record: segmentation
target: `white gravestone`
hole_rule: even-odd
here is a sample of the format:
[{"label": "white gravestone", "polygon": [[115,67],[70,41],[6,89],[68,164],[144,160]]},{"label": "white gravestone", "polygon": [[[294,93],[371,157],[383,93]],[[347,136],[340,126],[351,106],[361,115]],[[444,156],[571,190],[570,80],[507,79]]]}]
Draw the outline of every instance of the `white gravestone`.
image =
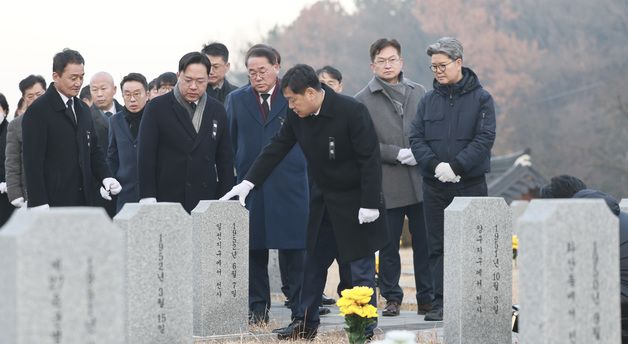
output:
[{"label": "white gravestone", "polygon": [[511,342],[511,288],[512,255],[511,242],[512,224],[511,211],[503,198],[489,197],[458,197],[445,209],[444,256],[444,335],[445,343],[502,344]]},{"label": "white gravestone", "polygon": [[618,219],[608,208],[603,200],[568,199],[564,200],[533,200],[519,222],[521,227],[519,268],[520,272],[520,297],[521,313],[519,329],[521,343],[620,344],[619,235]]},{"label": "white gravestone", "polygon": [[123,344],[124,340],[123,239],[121,230],[112,224],[103,209],[94,208],[53,208],[48,211],[17,211],[0,233],[0,344]]},{"label": "white gravestone", "polygon": [[194,336],[211,336],[233,334],[239,334],[248,332],[248,246],[249,239],[248,224],[249,212],[236,201],[201,201],[192,212],[194,245]]},{"label": "white gravestone", "polygon": [[192,264],[193,260],[192,227],[192,220],[179,203],[163,203],[149,204],[127,203],[113,221],[124,231],[126,248],[126,292],[128,301],[127,308],[127,343],[132,344],[158,344],[189,343],[192,339]]}]

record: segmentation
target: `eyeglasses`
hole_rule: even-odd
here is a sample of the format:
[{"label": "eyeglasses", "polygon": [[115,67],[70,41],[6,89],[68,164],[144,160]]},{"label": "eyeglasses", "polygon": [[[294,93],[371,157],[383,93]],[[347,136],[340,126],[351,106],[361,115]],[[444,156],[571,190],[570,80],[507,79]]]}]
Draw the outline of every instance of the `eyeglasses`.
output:
[{"label": "eyeglasses", "polygon": [[387,59],[379,58],[381,59],[376,59],[374,62],[375,65],[382,66],[386,66],[387,64],[394,65],[400,62],[400,58],[396,56],[394,56]]},{"label": "eyeglasses", "polygon": [[270,69],[263,68],[258,71],[250,70],[249,69],[248,74],[251,79],[255,79],[259,76],[261,78],[262,78],[269,74],[270,70]]},{"label": "eyeglasses", "polygon": [[456,61],[454,60],[453,60],[448,63],[444,64],[440,64],[436,65],[432,64],[429,66],[430,70],[435,73],[436,72],[438,71],[443,72],[445,71],[448,65]]},{"label": "eyeglasses", "polygon": [[141,97],[145,96],[145,94],[144,92],[136,91],[138,92],[130,93],[123,93],[123,98],[128,101],[129,101],[133,98],[136,100],[140,100]]}]

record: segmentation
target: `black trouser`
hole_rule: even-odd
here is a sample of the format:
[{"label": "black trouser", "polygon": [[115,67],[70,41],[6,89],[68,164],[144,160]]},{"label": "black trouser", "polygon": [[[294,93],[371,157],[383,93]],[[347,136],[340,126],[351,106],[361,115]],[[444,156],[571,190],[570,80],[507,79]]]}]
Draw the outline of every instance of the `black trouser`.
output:
[{"label": "black trouser", "polygon": [[408,216],[409,230],[412,236],[413,262],[416,292],[416,299],[418,304],[431,304],[433,297],[432,277],[429,265],[428,241],[422,202],[398,208],[387,209],[387,216],[390,239],[389,243],[379,252],[379,277],[381,294],[388,301],[396,301],[401,303],[403,299],[403,291],[399,284],[401,269],[401,264],[399,252],[400,239],[405,217]]},{"label": "black trouser", "polygon": [[[295,317],[298,319],[303,319],[308,327],[318,327],[320,320],[318,309],[321,302],[321,297],[325,286],[327,271],[329,267],[338,256],[338,250],[329,216],[325,210],[314,251],[307,251],[305,261],[303,287],[301,292],[300,305]],[[346,264],[350,267],[351,277],[351,287],[358,286],[367,286],[375,289],[375,263],[374,254],[369,255]],[[376,325],[376,323],[366,329],[366,334],[371,334]],[[376,295],[374,292],[370,302],[374,306],[376,306]]]},{"label": "black trouser", "polygon": [[[266,315],[271,304],[268,270],[269,253],[268,249],[249,250],[249,311],[253,314],[258,317]],[[298,304],[298,297],[300,292],[303,279],[303,269],[305,250],[299,249],[278,249],[278,256],[282,279],[282,288],[288,299],[293,305],[293,315]]]},{"label": "black trouser", "polygon": [[483,179],[480,183],[455,189],[440,188],[432,186],[425,182],[423,184],[423,194],[425,218],[429,241],[429,257],[434,284],[434,298],[432,305],[434,309],[442,309],[443,305],[443,268],[444,234],[444,210],[453,201],[454,197],[465,196],[487,196],[487,187],[486,183]]}]

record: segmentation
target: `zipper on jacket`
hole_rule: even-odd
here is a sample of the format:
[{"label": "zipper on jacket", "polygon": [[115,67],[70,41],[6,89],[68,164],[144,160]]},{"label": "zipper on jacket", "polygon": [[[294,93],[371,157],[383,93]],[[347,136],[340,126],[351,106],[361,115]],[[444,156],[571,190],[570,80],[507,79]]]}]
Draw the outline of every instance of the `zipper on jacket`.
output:
[{"label": "zipper on jacket", "polygon": [[[448,138],[451,142],[451,118],[448,122]],[[449,97],[450,101],[450,107],[453,107],[453,90],[450,89],[450,93]],[[447,158],[449,161],[450,157],[450,150],[451,144],[447,144]]]},{"label": "zipper on jacket", "polygon": [[480,125],[480,130],[481,132],[484,128],[484,123],[486,115],[486,112],[482,112],[481,120]]}]

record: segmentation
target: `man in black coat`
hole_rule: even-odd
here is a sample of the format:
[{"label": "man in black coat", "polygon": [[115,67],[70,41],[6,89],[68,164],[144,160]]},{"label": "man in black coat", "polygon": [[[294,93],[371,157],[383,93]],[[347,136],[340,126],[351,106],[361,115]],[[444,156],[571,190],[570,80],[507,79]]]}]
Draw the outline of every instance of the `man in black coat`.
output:
[{"label": "man in black coat", "polygon": [[206,95],[206,89],[211,66],[206,56],[198,52],[192,52],[183,56],[179,63],[178,81],[172,91],[152,99],[145,108],[138,135],[138,159],[140,203],[169,202],[180,202],[188,213],[202,200],[216,199],[233,185],[234,179],[233,155],[225,109],[218,101]]},{"label": "man in black coat", "polygon": [[201,52],[207,56],[211,64],[211,71],[209,75],[209,80],[207,90],[208,95],[209,95],[217,100],[224,105],[227,95],[238,88],[238,87],[229,83],[225,76],[230,68],[230,64],[228,60],[229,56],[229,52],[227,48],[224,44],[218,42],[214,42],[209,44],[204,45]]},{"label": "man in black coat", "polygon": [[93,179],[99,181],[108,194],[118,194],[121,190],[121,186],[111,175],[104,158],[104,154],[99,143],[90,114],[89,108],[77,98],[84,78],[84,60],[78,51],[65,49],[53,57],[53,82],[45,94],[38,98],[28,109],[24,116],[22,124],[23,136],[23,155],[28,197],[28,208],[47,208],[51,206],[92,206],[98,197],[92,183]]},{"label": "man in black coat", "polygon": [[[284,124],[276,136],[255,161],[242,182],[220,199],[225,200],[238,196],[242,205],[251,188],[263,183],[266,178],[297,142],[300,145],[306,157],[311,178],[310,211],[307,232],[307,250],[300,306],[290,325],[277,331],[279,339],[315,338],[320,320],[318,311],[328,268],[336,257],[342,263],[349,263],[351,270],[352,286],[375,287],[375,269],[374,252],[386,245],[388,238],[382,189],[381,164],[378,140],[368,111],[364,105],[349,97],[337,94],[327,86],[321,86],[316,73],[309,65],[297,65],[285,73],[281,87],[290,107]],[[373,326],[366,329],[366,336],[372,336]],[[375,294],[370,302],[375,303]]]},{"label": "man in black coat", "polygon": [[[123,110],[123,106],[118,103],[114,98],[117,88],[111,75],[106,72],[98,72],[91,77],[90,82],[90,93],[93,103],[90,108],[96,134],[102,150],[106,155],[108,144],[109,118],[114,114]],[[117,198],[112,201],[101,199],[95,205],[105,208],[109,216],[113,218],[116,213],[116,206]],[[95,182],[95,190],[99,190],[99,183]]]}]

